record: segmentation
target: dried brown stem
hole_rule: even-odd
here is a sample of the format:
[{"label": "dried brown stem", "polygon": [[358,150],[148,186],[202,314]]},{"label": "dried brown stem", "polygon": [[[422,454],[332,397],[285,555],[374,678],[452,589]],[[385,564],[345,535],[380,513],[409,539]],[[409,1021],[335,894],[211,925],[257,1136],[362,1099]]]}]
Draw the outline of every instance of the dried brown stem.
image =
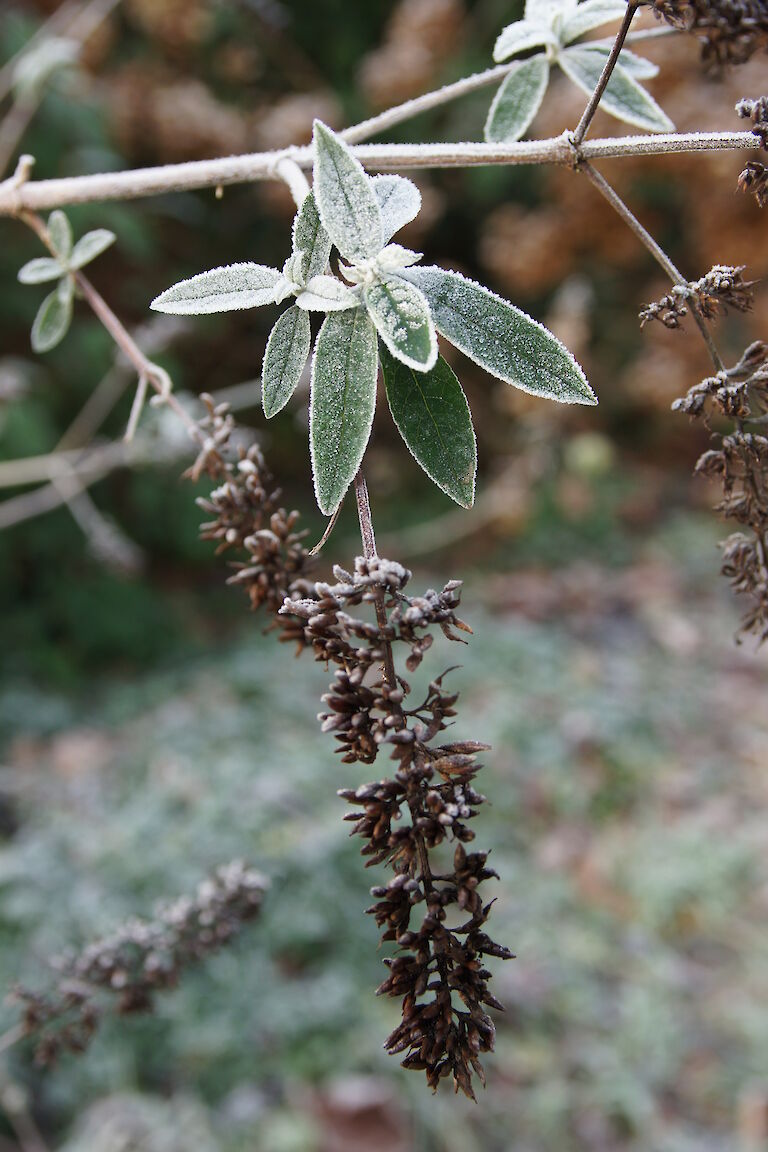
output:
[{"label": "dried brown stem", "polygon": [[597,110],[601,99],[616,65],[638,7],[638,3],[632,2],[627,5],[627,9],[607,60],[594,91],[588,102],[573,136],[573,143],[577,148],[581,145]]}]

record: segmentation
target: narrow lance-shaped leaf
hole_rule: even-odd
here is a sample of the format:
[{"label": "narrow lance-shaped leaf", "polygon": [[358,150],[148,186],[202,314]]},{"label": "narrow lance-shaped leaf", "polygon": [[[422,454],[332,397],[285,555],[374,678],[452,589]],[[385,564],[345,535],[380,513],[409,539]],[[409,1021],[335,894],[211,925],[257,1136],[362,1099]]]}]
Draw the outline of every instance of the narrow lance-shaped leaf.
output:
[{"label": "narrow lance-shaped leaf", "polygon": [[309,192],[302,203],[293,223],[293,251],[301,251],[301,272],[305,282],[317,275],[325,274],[331,250],[331,240],[321,223],[314,194]]},{"label": "narrow lance-shaped leaf", "polygon": [[513,56],[533,48],[542,47],[549,45],[555,46],[556,42],[552,32],[546,24],[538,21],[522,20],[509,25],[502,30],[496,41],[493,52],[493,57],[496,62],[501,62]]},{"label": "narrow lance-shaped leaf", "polygon": [[47,222],[48,231],[57,256],[67,261],[72,250],[73,236],[69,220],[63,211],[56,209],[50,215]]},{"label": "narrow lance-shaped leaf", "polygon": [[315,160],[314,173],[314,191],[321,220],[334,245],[345,259],[356,261],[375,257],[383,245],[381,213],[370,179],[343,141],[320,121],[316,119],[314,127]]},{"label": "narrow lance-shaped leaf", "polygon": [[386,349],[381,349],[381,357],[383,374],[389,406],[395,423],[411,453],[430,478],[448,495],[462,507],[471,507],[473,503],[477,460],[476,441],[469,407],[459,381],[443,357],[439,356],[434,367],[428,372],[417,372],[394,358]]},{"label": "narrow lance-shaped leaf", "polygon": [[35,318],[31,333],[31,346],[36,353],[42,353],[52,350],[63,340],[71,323],[73,307],[73,290],[70,277],[65,277],[55,290],[48,295],[41,305]]},{"label": "narrow lance-shaped leaf", "polygon": [[74,269],[78,269],[89,263],[111,246],[116,240],[115,234],[107,229],[97,229],[87,233],[80,239],[75,244],[68,262],[69,266]]},{"label": "narrow lance-shaped leaf", "polygon": [[338,311],[357,306],[359,302],[358,298],[347,285],[334,276],[318,275],[311,278],[307,284],[305,289],[297,295],[296,302],[300,308],[310,311],[320,311],[325,312]]},{"label": "narrow lance-shaped leaf", "polygon": [[395,275],[389,275],[382,278],[364,290],[364,299],[372,319],[382,339],[392,354],[404,363],[418,370],[425,371],[434,365],[437,355],[436,334],[428,302],[422,293],[412,284]]},{"label": "narrow lance-shaped leaf", "polygon": [[583,0],[566,19],[561,30],[562,43],[567,44],[589,31],[609,22],[619,20],[626,14],[627,6],[625,0]]},{"label": "narrow lance-shaped leaf", "polygon": [[274,299],[274,290],[281,278],[280,272],[273,268],[251,263],[240,263],[210,270],[178,283],[164,292],[152,302],[151,308],[157,311],[179,315],[197,315],[251,308],[271,303]]},{"label": "narrow lance-shaped leaf", "polygon": [[280,316],[273,328],[267,344],[262,371],[262,403],[265,416],[269,419],[282,409],[291,397],[300,379],[309,355],[311,342],[311,327],[308,313],[293,305]]},{"label": "narrow lance-shaped leaf", "polygon": [[491,374],[529,393],[561,402],[593,404],[597,401],[581,368],[562,343],[541,324],[488,289],[457,273],[434,266],[414,266],[401,275],[416,284],[427,297],[437,329],[461,351]]},{"label": "narrow lance-shaped leaf", "polygon": [[[637,80],[651,79],[659,75],[659,67],[651,61],[632,52],[628,49],[623,49],[620,54],[618,62],[625,72]],[[600,58],[600,68],[601,72],[610,54],[611,49],[607,44],[593,43],[587,43],[579,46],[580,51],[592,53]]]},{"label": "narrow lance-shaped leaf", "polygon": [[549,80],[549,63],[542,53],[516,65],[507,76],[496,94],[490,108],[485,127],[485,139],[492,143],[503,143],[517,141],[524,135],[540,108]]},{"label": "narrow lance-shaped leaf", "polygon": [[48,282],[59,279],[64,272],[64,268],[58,260],[48,257],[34,258],[23,266],[18,273],[18,280],[23,284],[35,284]]},{"label": "narrow lance-shaped leaf", "polygon": [[310,443],[315,491],[320,511],[329,516],[335,511],[360,467],[370,435],[375,407],[378,354],[376,331],[364,308],[329,314],[318,335],[312,366],[310,409]]},{"label": "narrow lance-shaped leaf", "polygon": [[[652,132],[674,132],[674,125],[664,112],[640,84],[617,63],[601,99],[600,107],[621,120]],[[589,96],[593,93],[603,69],[604,62],[599,55],[586,47],[578,46],[561,51],[558,62],[568,77]]]},{"label": "narrow lance-shaped leaf", "polygon": [[388,243],[394,234],[417,216],[421,207],[421,194],[418,188],[410,179],[394,174],[383,174],[372,177],[373,190],[380,207],[382,226],[382,239],[384,244]]}]

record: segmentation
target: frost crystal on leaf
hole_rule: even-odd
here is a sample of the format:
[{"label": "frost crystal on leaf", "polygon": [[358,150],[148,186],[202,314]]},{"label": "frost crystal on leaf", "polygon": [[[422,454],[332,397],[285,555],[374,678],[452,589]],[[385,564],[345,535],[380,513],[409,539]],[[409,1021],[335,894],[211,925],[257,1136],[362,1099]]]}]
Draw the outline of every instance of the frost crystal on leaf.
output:
[{"label": "frost crystal on leaf", "polygon": [[437,356],[437,345],[435,329],[430,312],[429,304],[418,288],[397,276],[393,275],[388,277],[382,277],[364,290],[365,303],[378,332],[390,352],[411,368],[427,371],[434,366]]},{"label": "frost crystal on leaf", "polygon": [[282,314],[274,325],[267,344],[262,371],[262,404],[265,416],[269,419],[282,409],[291,397],[300,379],[309,355],[311,343],[311,331],[308,313],[293,305]]},{"label": "frost crystal on leaf", "polygon": [[[542,49],[511,72],[494,99],[485,127],[485,138],[490,142],[509,142],[520,138],[526,131],[541,103],[549,78],[545,65],[558,63],[569,79],[590,96],[594,91],[610,50],[602,45],[590,43],[568,48],[573,41],[606,23],[622,18],[628,8],[623,0],[527,0],[524,19],[504,27],[497,40],[494,49],[494,59],[499,62],[532,49]],[[601,107],[619,119],[649,131],[674,131],[674,125],[638,81],[656,76],[658,69],[652,64],[624,49],[601,100]]]},{"label": "frost crystal on leaf", "polygon": [[394,421],[411,453],[433,482],[461,506],[467,508],[473,505],[477,456],[475,436],[468,404],[458,379],[444,359],[439,356],[433,369],[425,373],[413,371],[383,350],[382,367],[387,397]]},{"label": "frost crystal on leaf", "polygon": [[319,509],[330,516],[337,508],[359,468],[369,439],[375,409],[378,356],[376,332],[365,309],[355,309],[328,315],[316,340],[312,369],[310,408],[310,443],[315,490]]},{"label": "frost crystal on leaf", "polygon": [[157,297],[150,306],[154,310],[177,315],[198,315],[257,307],[275,301],[275,289],[280,281],[280,274],[275,268],[251,263],[240,263],[207,271],[180,282]]},{"label": "frost crystal on leaf", "polygon": [[315,161],[314,172],[314,190],[321,219],[328,234],[341,255],[352,261],[373,258],[383,246],[382,219],[378,201],[372,187],[372,182],[360,164],[340,139],[320,121],[316,119],[314,127]]},{"label": "frost crystal on leaf", "polygon": [[406,270],[403,275],[421,289],[429,302],[437,329],[461,351],[491,374],[527,392],[561,402],[593,404],[597,401],[581,368],[562,343],[542,325],[489,290],[462,275],[433,266],[417,267]]},{"label": "frost crystal on leaf", "polygon": [[542,53],[514,66],[500,87],[491,105],[485,127],[485,139],[489,142],[512,142],[520,139],[525,133],[539,110],[548,85],[550,68],[547,59]]},{"label": "frost crystal on leaf", "polygon": [[383,242],[387,243],[393,235],[417,216],[421,207],[421,193],[414,183],[406,178],[395,174],[374,176],[372,180],[374,193],[378,201],[381,215],[383,234]]}]

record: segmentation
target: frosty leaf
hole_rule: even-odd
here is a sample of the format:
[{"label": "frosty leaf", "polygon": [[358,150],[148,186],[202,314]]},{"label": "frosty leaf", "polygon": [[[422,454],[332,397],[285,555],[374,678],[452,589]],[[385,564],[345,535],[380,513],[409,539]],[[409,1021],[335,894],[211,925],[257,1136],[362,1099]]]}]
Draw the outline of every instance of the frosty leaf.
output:
[{"label": "frosty leaf", "polygon": [[23,99],[39,96],[50,79],[56,72],[75,63],[81,51],[81,46],[76,40],[46,36],[39,44],[22,55],[13,69],[12,80],[14,93]]},{"label": "frosty leaf", "polygon": [[114,233],[105,229],[98,229],[87,233],[75,244],[68,262],[70,268],[77,269],[81,268],[96,258],[115,242],[116,238]]},{"label": "frosty leaf", "polygon": [[62,276],[64,269],[58,260],[46,257],[33,259],[23,266],[18,273],[18,280],[23,284],[34,284],[43,283],[58,279]]},{"label": "frosty leaf", "polygon": [[524,17],[525,21],[550,22],[557,17],[568,17],[577,6],[578,0],[526,0],[524,11]]},{"label": "frosty leaf", "polygon": [[[51,350],[59,344],[66,334],[71,323],[73,307],[73,293],[71,289],[71,282],[67,276],[65,281],[45,298],[38,311],[31,330],[31,346],[36,353],[43,353]],[[66,283],[70,287],[63,287]]]},{"label": "frosty leaf", "polygon": [[380,272],[393,272],[413,265],[421,260],[423,255],[398,244],[388,244],[379,255],[376,262]]},{"label": "frosty leaf", "polygon": [[153,310],[178,315],[198,315],[256,307],[274,302],[274,290],[282,278],[276,269],[252,263],[239,263],[204,272],[174,285],[155,299],[150,306]]},{"label": "frosty leaf", "polygon": [[269,419],[282,409],[291,397],[300,379],[309,355],[311,342],[311,331],[309,315],[293,305],[280,316],[273,328],[267,344],[262,371],[262,404],[265,416]]},{"label": "frosty leaf", "polygon": [[[638,80],[655,78],[659,73],[659,67],[648,59],[639,56],[627,49],[623,49],[620,54],[618,63],[626,73]],[[610,54],[611,49],[608,45],[593,43],[589,43],[578,46],[583,50],[599,55],[601,60],[600,70],[602,70]]]},{"label": "frosty leaf", "polygon": [[580,367],[562,343],[542,325],[486,288],[456,273],[433,266],[416,266],[401,274],[419,287],[428,299],[437,330],[461,351],[491,374],[529,393],[562,402],[593,404],[597,401]]},{"label": "frosty leaf", "polygon": [[[617,64],[601,99],[600,107],[621,120],[652,132],[672,132],[675,126],[653,99],[627,71]],[[591,97],[603,69],[604,59],[585,45],[566,49],[559,54],[558,62],[566,74],[581,90]]]},{"label": "frosty leaf", "polygon": [[561,32],[562,43],[567,44],[589,31],[601,26],[606,23],[620,19],[626,14],[627,8],[625,0],[585,0],[565,19]]},{"label": "frosty leaf", "polygon": [[299,263],[302,281],[304,284],[314,276],[324,274],[329,260],[331,248],[331,240],[321,223],[314,195],[311,191],[305,198],[295,217],[293,227],[293,253],[301,252],[301,259]]},{"label": "frosty leaf", "polygon": [[329,516],[335,511],[359,468],[369,439],[375,409],[378,356],[376,332],[365,309],[356,309],[328,315],[317,338],[312,367],[310,410],[310,444],[315,491],[320,511]]},{"label": "frosty leaf", "polygon": [[434,367],[429,372],[417,372],[397,360],[382,348],[381,353],[383,374],[389,406],[395,423],[411,453],[430,478],[448,495],[464,508],[473,505],[477,459],[476,442],[469,407],[459,381],[446,361],[440,355]]},{"label": "frosty leaf", "polygon": [[299,293],[296,298],[297,305],[303,310],[327,312],[343,310],[358,306],[359,298],[345,285],[335,277],[327,275],[316,275],[308,283],[305,290]]},{"label": "frosty leaf", "polygon": [[386,244],[394,234],[417,216],[421,207],[421,193],[413,182],[401,176],[393,175],[377,175],[372,178],[373,190],[380,207],[382,226],[382,241]]},{"label": "frosty leaf", "polygon": [[47,226],[51,241],[57,255],[66,261],[69,257],[72,250],[73,238],[71,226],[67,217],[62,210],[53,210],[48,219]]},{"label": "frosty leaf", "polygon": [[506,143],[518,140],[524,135],[540,108],[549,81],[549,64],[544,54],[539,54],[514,66],[501,85],[491,105],[485,127],[485,140],[492,143]]},{"label": "frosty leaf", "polygon": [[383,341],[391,353],[404,364],[423,372],[433,367],[437,356],[437,345],[435,329],[427,300],[418,288],[397,276],[386,276],[364,289],[364,299],[372,319]]},{"label": "frosty leaf", "polygon": [[378,201],[374,193],[372,181],[341,139],[317,119],[314,126],[315,161],[314,172],[314,189],[321,220],[334,245],[345,259],[358,261],[375,257],[383,246],[382,221]]},{"label": "frosty leaf", "polygon": [[493,59],[497,62],[501,62],[513,56],[533,48],[556,44],[556,39],[546,24],[525,19],[509,25],[503,29],[496,40],[493,52]]}]

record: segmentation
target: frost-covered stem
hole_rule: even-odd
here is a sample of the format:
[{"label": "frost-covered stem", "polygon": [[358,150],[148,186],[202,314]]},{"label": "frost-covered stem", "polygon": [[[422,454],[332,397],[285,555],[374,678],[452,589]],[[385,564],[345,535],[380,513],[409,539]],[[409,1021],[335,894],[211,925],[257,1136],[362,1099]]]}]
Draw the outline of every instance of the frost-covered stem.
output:
[{"label": "frost-covered stem", "polygon": [[[627,205],[600,173],[587,162],[581,162],[577,169],[585,174],[659,264],[675,284],[687,285],[688,281],[657,242],[638,220]],[[700,313],[696,305],[691,303],[691,312],[706,344],[716,370],[721,372],[724,366],[706,322]]]},{"label": "frost-covered stem", "polygon": [[638,6],[637,2],[629,2],[612,48],[594,91],[590,98],[573,136],[573,143],[577,147],[581,144],[596,112],[603,94],[615,67]]},{"label": "frost-covered stem", "polygon": [[310,189],[309,183],[304,173],[297,163],[288,156],[283,156],[275,166],[275,174],[286,183],[294,200],[296,207],[300,208]]},{"label": "frost-covered stem", "polygon": [[[377,556],[376,544],[367,484],[361,467],[355,478],[354,486],[364,555],[368,560]],[[384,639],[384,675],[391,688],[396,688],[397,680],[394,665],[394,660],[391,643]],[[386,629],[388,621],[384,600],[384,592],[382,588],[376,595],[375,606],[377,623],[382,632]]]},{"label": "frost-covered stem", "polygon": [[[308,146],[280,152],[261,153],[125,171],[38,181],[21,182],[12,178],[0,184],[0,216],[17,216],[26,211],[38,211],[80,203],[133,199],[172,192],[221,187],[275,178],[277,164],[286,156],[304,170],[313,167],[314,150]],[[397,144],[365,144],[353,146],[352,153],[370,170],[420,169],[502,165],[571,164],[573,155],[570,133],[556,137],[503,145],[479,143]],[[751,131],[655,134],[588,140],[581,145],[581,154],[587,160],[726,150],[743,150],[755,148],[755,136]]]},{"label": "frost-covered stem", "polygon": [[504,79],[517,62],[512,61],[479,72],[399,104],[344,130],[340,135],[348,143],[358,143],[434,108],[441,106],[474,91],[491,85]]},{"label": "frost-covered stem", "polygon": [[[118,347],[134,367],[139,378],[146,377],[147,382],[182,421],[192,436],[199,440],[202,435],[196,422],[169,389],[166,375],[142,351],[116,315],[84,274],[76,270],[73,275],[77,288]],[[51,253],[56,255],[46,224],[35,213],[25,212],[20,217],[38,236]]]}]

